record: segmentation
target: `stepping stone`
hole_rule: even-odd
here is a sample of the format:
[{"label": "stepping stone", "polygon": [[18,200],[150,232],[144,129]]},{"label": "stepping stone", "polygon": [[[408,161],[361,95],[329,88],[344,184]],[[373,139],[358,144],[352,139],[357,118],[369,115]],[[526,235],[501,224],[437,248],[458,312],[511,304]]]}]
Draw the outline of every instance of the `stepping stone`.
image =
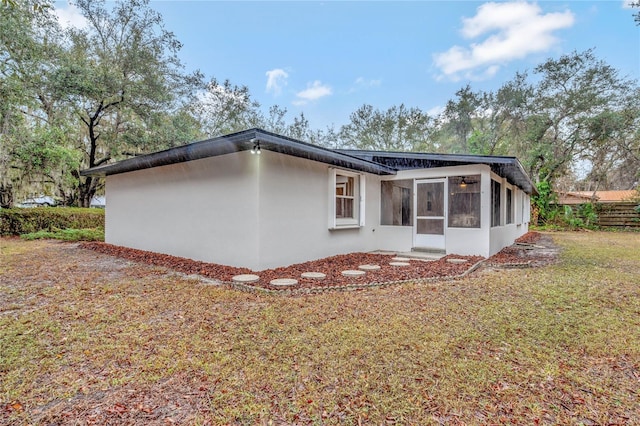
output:
[{"label": "stepping stone", "polygon": [[446,260],[448,261],[447,262],[455,264],[460,264],[467,263],[467,261],[466,259],[450,258]]},{"label": "stepping stone", "polygon": [[366,274],[366,272],[362,270],[345,270],[341,272],[343,276],[354,277],[362,276]]},{"label": "stepping stone", "polygon": [[241,274],[232,277],[232,281],[234,282],[243,283],[250,283],[259,281],[260,277],[258,275],[250,274]]},{"label": "stepping stone", "polygon": [[305,272],[301,274],[301,277],[304,278],[312,279],[321,280],[326,278],[326,274],[319,272]]},{"label": "stepping stone", "polygon": [[378,265],[372,264],[362,264],[364,265],[360,265],[358,268],[365,271],[372,271],[381,269],[382,268]]},{"label": "stepping stone", "polygon": [[410,258],[404,257],[396,257],[392,258],[392,261],[401,262],[409,262],[410,260]]},{"label": "stepping stone", "polygon": [[298,282],[296,279],[286,278],[283,278],[279,279],[275,279],[270,281],[270,284],[276,286],[292,286],[298,284]]},{"label": "stepping stone", "polygon": [[390,262],[389,265],[394,266],[402,267],[405,266],[409,266],[410,264],[409,262],[393,261],[395,262]]}]

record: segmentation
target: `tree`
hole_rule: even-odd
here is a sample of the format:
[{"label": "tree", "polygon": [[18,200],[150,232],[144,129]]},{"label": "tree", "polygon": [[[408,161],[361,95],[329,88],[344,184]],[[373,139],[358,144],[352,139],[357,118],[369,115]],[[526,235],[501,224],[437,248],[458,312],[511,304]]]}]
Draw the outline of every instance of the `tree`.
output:
[{"label": "tree", "polygon": [[191,107],[195,117],[200,121],[203,133],[209,137],[213,137],[247,129],[258,125],[260,121],[260,104],[252,98],[247,86],[236,86],[226,79],[221,85],[214,77],[206,86],[206,90],[199,95]]},{"label": "tree", "polygon": [[393,106],[385,111],[379,110],[370,105],[363,105],[351,114],[349,123],[341,127],[339,137],[342,146],[363,149],[388,151],[427,150],[432,150],[430,136],[434,128],[432,118],[417,108],[407,108],[403,103],[399,106]]},{"label": "tree", "polygon": [[[456,99],[448,101],[444,110],[440,117],[440,139],[443,146],[449,153],[470,153],[469,140],[474,134],[475,120],[483,114],[481,105],[482,101],[482,94],[473,92],[469,84],[456,92]],[[480,135],[476,131],[475,138],[477,139]]]},{"label": "tree", "polygon": [[[51,6],[47,1],[40,2],[39,0],[35,2],[31,2],[31,7],[34,12],[42,13]],[[1,0],[1,6],[7,9],[18,9],[21,5],[18,0]],[[25,3],[30,3],[28,1]]]},{"label": "tree", "polygon": [[[133,150],[125,142],[133,140],[122,135],[133,133],[138,135],[155,133],[154,122],[164,113],[169,114],[175,111],[183,100],[198,87],[203,86],[200,73],[186,75],[177,55],[181,45],[172,33],[164,29],[161,15],[149,7],[149,0],[125,0],[116,2],[113,8],[107,9],[104,0],[77,0],[76,4],[89,23],[88,29],[70,29],[68,33],[70,46],[60,64],[52,75],[49,82],[57,99],[63,101],[73,112],[83,130],[76,142],[76,148],[83,152],[82,167],[95,167],[120,158]],[[77,169],[72,173],[78,182],[78,205],[87,206],[101,184],[96,177],[82,177]],[[145,152],[156,147],[144,144]],[[149,136],[146,141],[154,140]]]},{"label": "tree", "polygon": [[41,191],[47,187],[57,188],[62,183],[57,169],[68,167],[73,162],[59,143],[63,143],[69,132],[62,119],[63,109],[56,106],[51,97],[46,84],[46,76],[51,72],[61,51],[60,40],[60,30],[55,19],[39,7],[49,5],[38,1],[22,1],[5,8],[0,16],[0,198],[2,207],[10,207],[15,197],[15,192],[22,196],[29,192]]},{"label": "tree", "polygon": [[[636,25],[640,25],[640,12],[638,12],[633,15]],[[634,2],[630,3],[630,6],[634,8],[639,8],[640,6],[640,1],[636,2]]]},{"label": "tree", "polygon": [[[507,109],[510,116],[510,136],[512,152],[522,159],[530,174],[536,181],[547,181],[551,183],[558,178],[570,172],[579,160],[590,167],[599,162],[597,151],[612,149],[611,133],[602,132],[611,124],[613,117],[623,112],[623,105],[630,99],[635,83],[619,76],[615,69],[595,57],[591,50],[561,56],[557,59],[549,59],[534,69],[537,81],[534,85],[527,81],[526,74],[521,74],[507,85],[513,101],[512,108]],[[623,127],[617,126],[622,131]]]},{"label": "tree", "polygon": [[253,99],[247,86],[238,86],[226,79],[221,85],[214,77],[207,85],[206,90],[198,95],[196,99],[189,109],[193,115],[200,123],[202,131],[207,137],[213,137],[244,130],[250,128],[259,128],[279,134],[308,142],[322,145],[326,143],[326,138],[331,132],[314,131],[303,112],[294,117],[292,123],[287,123],[288,109],[273,104],[266,114],[262,112],[260,103]]},{"label": "tree", "polygon": [[445,109],[438,119],[439,123],[437,137],[439,149],[451,153],[468,153],[480,155],[504,155],[509,151],[507,142],[512,121],[514,96],[513,88],[507,85],[494,94],[493,92],[473,92],[469,84],[456,92],[456,99],[448,101]]},{"label": "tree", "polygon": [[591,169],[584,179],[583,185],[585,190],[608,189],[632,189],[638,186],[640,178],[640,89],[636,89],[622,94],[617,100],[616,108],[607,109],[590,120],[588,132],[590,136],[589,144],[582,153],[581,158],[591,165]]}]

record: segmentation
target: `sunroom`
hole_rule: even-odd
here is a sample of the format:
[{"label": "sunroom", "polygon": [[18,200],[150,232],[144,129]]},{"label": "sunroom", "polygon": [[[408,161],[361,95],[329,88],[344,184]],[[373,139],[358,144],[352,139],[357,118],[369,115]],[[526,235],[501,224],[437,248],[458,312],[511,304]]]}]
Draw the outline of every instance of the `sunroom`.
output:
[{"label": "sunroom", "polygon": [[528,231],[530,196],[536,189],[516,159],[511,157],[407,153],[392,153],[348,151],[350,154],[397,169],[396,175],[382,177],[380,183],[380,226],[378,230],[379,245],[393,251],[429,251],[467,255],[491,256]]}]

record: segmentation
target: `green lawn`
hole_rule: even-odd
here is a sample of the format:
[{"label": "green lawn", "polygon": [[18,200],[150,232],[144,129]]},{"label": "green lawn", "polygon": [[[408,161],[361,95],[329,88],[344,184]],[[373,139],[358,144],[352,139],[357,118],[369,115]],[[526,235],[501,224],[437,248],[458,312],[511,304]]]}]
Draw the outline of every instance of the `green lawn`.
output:
[{"label": "green lawn", "polygon": [[544,268],[477,272],[462,280],[300,297],[256,295],[204,284],[168,273],[161,268],[137,265],[80,249],[69,243],[0,239],[0,424],[166,424],[170,421],[189,424],[640,424],[640,233],[583,232],[551,234],[562,248],[559,263]]}]

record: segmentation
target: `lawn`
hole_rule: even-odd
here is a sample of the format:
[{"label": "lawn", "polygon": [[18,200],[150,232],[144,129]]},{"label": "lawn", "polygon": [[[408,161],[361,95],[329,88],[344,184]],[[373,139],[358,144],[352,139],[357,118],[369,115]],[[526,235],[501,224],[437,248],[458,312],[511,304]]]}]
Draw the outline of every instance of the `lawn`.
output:
[{"label": "lawn", "polygon": [[561,250],[559,262],[540,268],[478,271],[461,280],[294,297],[245,293],[179,276],[163,268],[137,264],[79,248],[75,244],[44,240],[0,239],[0,424],[197,424],[448,424],[640,424],[640,233],[552,233]]}]

